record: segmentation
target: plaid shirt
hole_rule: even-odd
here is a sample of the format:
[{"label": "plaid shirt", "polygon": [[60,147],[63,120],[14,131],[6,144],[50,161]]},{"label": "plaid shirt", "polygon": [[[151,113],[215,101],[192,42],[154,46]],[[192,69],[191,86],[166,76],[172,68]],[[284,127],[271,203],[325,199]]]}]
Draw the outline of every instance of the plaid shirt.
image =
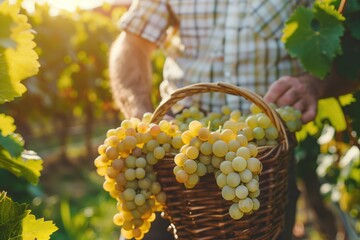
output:
[{"label": "plaid shirt", "polygon": [[[161,86],[162,97],[165,97],[176,89],[193,83],[206,82],[217,82],[222,81],[244,87],[261,95],[265,94],[270,84],[283,75],[296,75],[303,71],[298,61],[290,58],[280,39],[285,22],[294,9],[300,4],[308,4],[303,0],[140,0],[134,1],[128,12],[124,14],[120,22],[121,28],[136,34],[159,45],[163,45],[169,28],[175,22],[179,23],[179,35],[183,49],[177,56],[168,56],[164,66],[164,80]],[[188,104],[199,104],[204,111],[217,111],[222,105],[228,105],[234,109],[248,109],[250,103],[240,97],[218,93],[200,94],[184,101]]]}]

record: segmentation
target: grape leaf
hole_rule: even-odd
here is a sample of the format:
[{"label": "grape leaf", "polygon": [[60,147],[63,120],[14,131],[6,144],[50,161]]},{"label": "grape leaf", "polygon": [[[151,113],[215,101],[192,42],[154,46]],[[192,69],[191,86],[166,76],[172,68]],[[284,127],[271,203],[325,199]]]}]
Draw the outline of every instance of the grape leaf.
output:
[{"label": "grape leaf", "polygon": [[1,192],[0,195],[0,239],[9,240],[7,239],[16,240],[22,240],[21,233],[22,235],[22,221],[28,213],[27,209],[27,204],[21,204],[14,202],[8,197],[7,197],[5,192]]},{"label": "grape leaf", "polygon": [[[37,60],[38,56],[34,50],[35,44],[33,40],[34,36],[31,32],[31,26],[27,21],[27,17],[24,15],[19,13],[20,9],[19,4],[10,5],[7,0],[0,4],[0,15],[1,29],[2,29],[0,38],[2,43],[0,49],[0,104],[20,96],[26,91],[26,87],[20,82],[26,78],[34,75],[38,72],[39,64]],[[7,48],[3,48],[4,45],[9,47]]]},{"label": "grape leaf", "polygon": [[0,168],[3,168],[9,171],[15,175],[23,177],[31,183],[33,184],[37,184],[40,176],[40,172],[42,169],[42,161],[40,157],[36,153],[32,151],[24,151],[19,158],[14,157],[5,149],[0,146]]},{"label": "grape leaf", "polygon": [[58,228],[54,225],[52,221],[46,221],[45,222],[43,218],[37,220],[33,214],[28,214],[23,220],[23,230],[22,234],[23,240],[35,240],[33,239],[40,240],[46,240],[50,239],[50,235],[54,232],[58,230]]},{"label": "grape leaf", "polygon": [[0,114],[0,133],[2,136],[6,136],[12,133],[16,130],[16,126],[14,124],[14,119],[11,117],[4,114]]},{"label": "grape leaf", "polygon": [[11,156],[16,158],[20,157],[22,153],[24,150],[24,143],[22,137],[17,134],[11,134],[5,137],[1,135],[0,136],[0,148],[3,148],[9,152]]},{"label": "grape leaf", "polygon": [[338,101],[334,98],[329,98],[327,99],[321,99],[319,102],[318,107],[318,111],[317,115],[315,119],[315,123],[320,126],[321,126],[321,124],[325,119],[329,120],[330,124],[334,127],[336,131],[343,131],[345,130],[347,126],[344,114],[340,105]]},{"label": "grape leaf", "polygon": [[298,58],[305,69],[317,77],[324,78],[330,70],[332,66],[332,62],[336,56],[341,51],[340,44],[340,38],[344,32],[344,28],[341,22],[344,20],[343,16],[336,11],[335,8],[327,3],[315,2],[313,9],[310,9],[302,7],[297,8],[286,23],[283,33],[282,40],[285,44],[285,46],[291,56]]}]

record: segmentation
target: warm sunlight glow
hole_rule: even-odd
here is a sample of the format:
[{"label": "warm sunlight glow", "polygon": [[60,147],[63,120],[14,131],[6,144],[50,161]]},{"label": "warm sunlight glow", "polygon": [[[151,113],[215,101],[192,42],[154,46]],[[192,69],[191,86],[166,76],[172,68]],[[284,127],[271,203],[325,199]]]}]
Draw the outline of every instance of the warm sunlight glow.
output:
[{"label": "warm sunlight glow", "polygon": [[24,0],[23,2],[23,6],[31,12],[34,8],[34,4],[36,3],[43,4],[48,3],[51,8],[52,12],[55,13],[59,11],[64,10],[72,12],[76,11],[77,8],[82,9],[89,9],[97,7],[101,5],[106,2],[109,3],[119,2],[119,0]]}]

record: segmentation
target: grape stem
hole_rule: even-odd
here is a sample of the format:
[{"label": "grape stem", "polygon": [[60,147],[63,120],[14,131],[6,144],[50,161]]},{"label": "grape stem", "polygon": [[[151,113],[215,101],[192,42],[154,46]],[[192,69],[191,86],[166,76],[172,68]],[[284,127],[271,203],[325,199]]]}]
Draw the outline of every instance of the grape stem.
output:
[{"label": "grape stem", "polygon": [[346,3],[346,0],[341,0],[338,10],[339,13],[342,13]]}]

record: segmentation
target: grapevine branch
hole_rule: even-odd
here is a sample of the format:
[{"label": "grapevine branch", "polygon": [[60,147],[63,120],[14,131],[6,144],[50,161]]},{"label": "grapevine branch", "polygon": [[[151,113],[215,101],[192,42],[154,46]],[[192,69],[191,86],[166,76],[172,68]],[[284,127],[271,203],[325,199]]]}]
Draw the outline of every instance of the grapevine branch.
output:
[{"label": "grapevine branch", "polygon": [[342,13],[346,3],[346,0],[341,0],[338,10],[339,13]]}]

